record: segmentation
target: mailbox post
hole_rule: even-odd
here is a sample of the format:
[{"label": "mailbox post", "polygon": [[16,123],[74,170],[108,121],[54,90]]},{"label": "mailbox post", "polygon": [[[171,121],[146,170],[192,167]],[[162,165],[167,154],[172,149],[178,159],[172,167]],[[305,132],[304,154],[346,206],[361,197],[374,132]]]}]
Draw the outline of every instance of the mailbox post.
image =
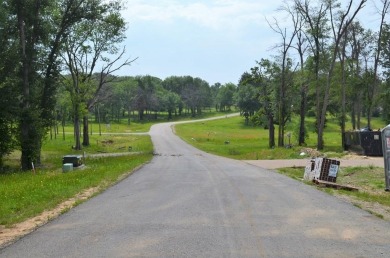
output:
[{"label": "mailbox post", "polygon": [[390,191],[390,124],[383,128],[381,132],[382,136],[382,144],[384,161],[385,177],[386,189],[384,190],[389,191]]}]

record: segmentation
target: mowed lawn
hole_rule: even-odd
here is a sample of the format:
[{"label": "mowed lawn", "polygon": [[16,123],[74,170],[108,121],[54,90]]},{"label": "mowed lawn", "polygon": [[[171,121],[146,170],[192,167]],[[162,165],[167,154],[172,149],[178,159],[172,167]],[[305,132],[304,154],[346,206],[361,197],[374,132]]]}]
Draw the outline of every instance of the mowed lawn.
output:
[{"label": "mowed lawn", "polygon": [[[292,148],[276,147],[271,149],[268,147],[269,131],[259,126],[245,125],[243,116],[216,120],[190,124],[181,124],[175,126],[176,133],[185,141],[204,151],[229,158],[246,160],[267,159],[293,159],[306,157],[300,155],[304,147],[297,146],[297,134],[298,122],[296,118],[286,126],[284,142],[285,145],[289,144],[289,139],[286,134],[291,133],[290,143]],[[323,151],[328,157],[337,157],[342,155],[341,138],[340,128],[337,124],[337,119],[329,117],[324,136],[325,147]],[[317,138],[314,128],[314,118],[307,118],[307,125],[308,137],[306,141],[307,145],[305,148],[316,148]],[[386,125],[379,120],[374,120],[373,125],[377,128],[381,128]],[[277,145],[278,126],[275,130],[275,144]]]}]

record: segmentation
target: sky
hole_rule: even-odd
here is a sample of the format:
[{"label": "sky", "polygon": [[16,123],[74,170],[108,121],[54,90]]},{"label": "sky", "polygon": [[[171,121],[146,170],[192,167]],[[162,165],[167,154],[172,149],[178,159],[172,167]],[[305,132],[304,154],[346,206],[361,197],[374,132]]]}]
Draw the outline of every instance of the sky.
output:
[{"label": "sky", "polygon": [[[138,59],[129,67],[123,68],[118,75],[134,76],[139,75],[151,75],[164,79],[170,76],[183,76],[188,75],[201,78],[211,85],[218,82],[222,84],[231,82],[237,84],[242,74],[257,64],[256,60],[263,58],[271,58],[276,52],[275,47],[281,37],[271,30],[267,22],[276,18],[280,21],[285,20],[286,14],[277,10],[283,4],[283,0],[205,0],[201,1],[183,0],[126,0],[123,15],[127,22],[128,26],[125,43],[127,57]],[[359,20],[363,19],[368,24],[374,24],[379,21],[372,18],[374,13],[372,3],[366,3],[365,12],[359,16]],[[380,0],[368,0],[376,2]]]}]

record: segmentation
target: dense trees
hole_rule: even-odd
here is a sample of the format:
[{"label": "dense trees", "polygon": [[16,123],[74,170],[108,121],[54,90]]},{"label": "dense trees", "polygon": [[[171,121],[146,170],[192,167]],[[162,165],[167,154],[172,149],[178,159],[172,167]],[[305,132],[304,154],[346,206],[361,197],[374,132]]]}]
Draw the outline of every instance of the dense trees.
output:
[{"label": "dense trees", "polygon": [[[325,145],[323,139],[326,117],[329,113],[339,116],[341,132],[345,131],[347,118],[351,117],[352,127],[356,129],[365,126],[369,127],[372,114],[382,111],[384,117],[388,117],[388,90],[386,85],[388,81],[388,62],[386,63],[388,56],[389,40],[386,16],[389,11],[389,1],[383,0],[374,3],[377,10],[379,23],[376,31],[364,28],[356,19],[357,15],[367,4],[367,0],[349,1],[324,1],[294,0],[284,2],[284,6],[280,10],[284,11],[292,18],[286,29],[281,27],[276,19],[274,23],[269,23],[273,30],[280,35],[280,43],[274,48],[278,51],[273,60],[263,60],[251,69],[259,78],[259,88],[267,86],[271,91],[264,93],[257,91],[261,112],[257,113],[263,116],[263,120],[257,117],[255,121],[265,121],[270,118],[269,114],[273,114],[273,123],[279,125],[278,145],[282,146],[284,134],[283,129],[284,123],[289,117],[289,112],[295,112],[300,115],[300,121],[298,137],[300,145],[304,144],[306,127],[305,116],[310,113],[316,115],[317,149],[323,149]],[[265,99],[277,101],[273,106],[274,112],[264,112]],[[274,68],[265,81],[264,64],[270,62]],[[368,124],[362,125],[360,120],[361,116],[366,116]],[[249,81],[242,80],[250,92]],[[285,89],[291,89],[286,95]],[[341,146],[345,143],[342,137]],[[383,77],[379,72],[383,70]],[[287,87],[286,82],[292,84]],[[264,94],[268,95],[266,99]],[[290,111],[286,109],[291,107]]]},{"label": "dense trees", "polygon": [[[1,44],[0,53],[2,57],[0,70],[1,76],[1,90],[5,93],[11,93],[9,100],[14,96],[14,105],[8,106],[1,117],[3,121],[1,128],[6,128],[8,133],[12,133],[14,129],[18,131],[4,141],[0,145],[11,146],[15,139],[21,151],[21,166],[23,170],[31,169],[33,165],[41,163],[40,154],[42,142],[55,117],[56,93],[59,83],[59,78],[62,65],[59,57],[65,53],[65,42],[71,38],[76,25],[91,21],[97,22],[103,20],[101,16],[96,16],[96,13],[102,12],[108,8],[112,8],[119,3],[112,1],[80,0],[58,0],[54,1],[30,0],[4,0],[0,5],[1,19],[0,17]],[[0,153],[2,157],[8,150],[3,151]],[[7,117],[12,114],[12,122]]]}]

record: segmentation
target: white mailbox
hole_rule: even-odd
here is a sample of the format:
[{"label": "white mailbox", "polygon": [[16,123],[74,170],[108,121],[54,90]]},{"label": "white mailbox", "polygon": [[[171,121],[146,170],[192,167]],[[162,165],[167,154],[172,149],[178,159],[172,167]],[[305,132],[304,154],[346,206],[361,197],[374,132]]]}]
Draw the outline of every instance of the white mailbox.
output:
[{"label": "white mailbox", "polygon": [[385,189],[386,191],[390,191],[390,124],[381,130],[382,140],[383,155],[384,159],[385,179],[385,184],[386,188]]}]

